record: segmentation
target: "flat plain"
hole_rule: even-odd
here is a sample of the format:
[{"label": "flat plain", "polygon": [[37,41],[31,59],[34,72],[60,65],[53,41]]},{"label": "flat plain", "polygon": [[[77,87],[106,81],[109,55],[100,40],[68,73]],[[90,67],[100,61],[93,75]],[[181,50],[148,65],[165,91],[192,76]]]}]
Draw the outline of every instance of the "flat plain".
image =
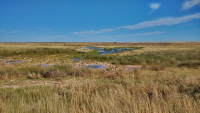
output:
[{"label": "flat plain", "polygon": [[[63,42],[59,43],[0,43],[0,113],[17,113],[26,112],[31,113],[38,112],[64,113],[68,112],[73,113],[132,113],[189,113],[187,112],[196,113],[200,112],[200,42],[148,42],[144,43],[120,42]],[[100,47],[102,51],[114,51],[124,49],[117,53],[105,54],[100,55],[98,51]],[[94,47],[98,49],[88,49],[85,47]]]}]

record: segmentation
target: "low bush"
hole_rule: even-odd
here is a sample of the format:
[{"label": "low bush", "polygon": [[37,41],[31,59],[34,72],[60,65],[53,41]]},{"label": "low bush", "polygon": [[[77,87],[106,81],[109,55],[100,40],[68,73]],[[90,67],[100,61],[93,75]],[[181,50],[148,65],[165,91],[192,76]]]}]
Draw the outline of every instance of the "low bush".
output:
[{"label": "low bush", "polygon": [[161,65],[153,65],[151,66],[151,70],[158,71],[164,71],[166,67],[165,66],[160,64]]},{"label": "low bush", "polygon": [[177,65],[177,66],[182,67],[195,68],[199,67],[200,65],[200,61],[184,61],[186,62],[182,62]]}]

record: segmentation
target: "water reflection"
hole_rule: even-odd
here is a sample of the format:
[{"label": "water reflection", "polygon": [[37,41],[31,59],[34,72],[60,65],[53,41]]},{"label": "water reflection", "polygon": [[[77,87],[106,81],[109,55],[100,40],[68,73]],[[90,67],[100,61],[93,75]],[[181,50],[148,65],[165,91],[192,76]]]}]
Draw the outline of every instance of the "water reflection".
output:
[{"label": "water reflection", "polygon": [[73,58],[73,60],[78,61],[84,61],[78,58]]},{"label": "water reflection", "polygon": [[88,67],[97,69],[101,69],[106,68],[106,66],[100,65],[85,65],[85,67]]},{"label": "water reflection", "polygon": [[41,64],[46,67],[47,67],[47,64]]},{"label": "water reflection", "polygon": [[21,61],[7,61],[4,63],[16,63],[14,62],[19,63],[23,61]]},{"label": "water reflection", "polygon": [[119,52],[129,50],[132,49],[136,49],[134,48],[105,48],[91,47],[84,47],[81,49],[93,49],[98,52],[101,54],[99,55],[102,55],[114,53],[121,53]]}]

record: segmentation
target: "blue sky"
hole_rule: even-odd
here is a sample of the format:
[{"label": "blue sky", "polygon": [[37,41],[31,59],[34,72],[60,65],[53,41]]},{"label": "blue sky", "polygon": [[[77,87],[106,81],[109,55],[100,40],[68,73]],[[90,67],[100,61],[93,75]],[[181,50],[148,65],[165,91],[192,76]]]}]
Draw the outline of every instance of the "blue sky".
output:
[{"label": "blue sky", "polygon": [[0,42],[143,42],[166,41],[200,41],[200,0],[56,0],[0,0]]}]

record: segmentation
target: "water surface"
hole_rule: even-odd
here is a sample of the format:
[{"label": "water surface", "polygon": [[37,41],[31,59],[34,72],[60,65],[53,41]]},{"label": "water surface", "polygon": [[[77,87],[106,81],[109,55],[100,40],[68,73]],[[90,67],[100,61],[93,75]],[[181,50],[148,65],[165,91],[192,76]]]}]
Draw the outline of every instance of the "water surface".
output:
[{"label": "water surface", "polygon": [[85,67],[88,67],[96,69],[101,69],[106,68],[106,66],[100,65],[85,65]]},{"label": "water surface", "polygon": [[46,67],[47,67],[47,64],[41,64]]},{"label": "water surface", "polygon": [[100,55],[102,55],[114,53],[120,53],[120,52],[132,49],[136,49],[134,48],[105,48],[91,47],[84,47],[81,49],[92,49],[100,53]]},{"label": "water surface", "polygon": [[14,62],[19,63],[23,61],[21,61],[7,61],[4,63],[16,63]]},{"label": "water surface", "polygon": [[73,60],[78,61],[84,61],[78,58],[73,58]]}]

